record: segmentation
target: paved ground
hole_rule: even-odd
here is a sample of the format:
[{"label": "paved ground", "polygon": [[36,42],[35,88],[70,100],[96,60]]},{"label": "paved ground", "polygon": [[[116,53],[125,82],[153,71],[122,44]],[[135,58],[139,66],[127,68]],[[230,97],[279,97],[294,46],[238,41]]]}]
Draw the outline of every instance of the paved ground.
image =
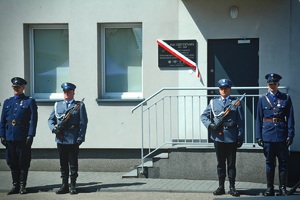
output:
[{"label": "paved ground", "polygon": [[[168,199],[172,200],[197,199],[205,200],[220,199],[235,199],[229,195],[215,196],[211,194],[218,186],[218,181],[206,180],[150,179],[138,178],[122,179],[123,172],[79,172],[77,184],[78,195],[71,195],[67,194],[63,195],[56,195],[55,192],[61,185],[60,172],[29,171],[27,187],[29,194],[25,195],[6,195],[6,192],[12,187],[10,171],[0,171],[0,199],[41,199],[45,200],[50,199],[103,199],[107,200],[114,199],[141,199],[145,200],[156,199]],[[265,184],[245,182],[237,182],[236,185],[237,190],[241,193],[240,199],[279,199],[293,200],[300,199],[300,192],[296,191],[295,195],[287,197],[274,197],[270,198],[262,197],[261,193],[265,191],[266,186]],[[226,182],[226,188],[228,188],[228,182]]]}]

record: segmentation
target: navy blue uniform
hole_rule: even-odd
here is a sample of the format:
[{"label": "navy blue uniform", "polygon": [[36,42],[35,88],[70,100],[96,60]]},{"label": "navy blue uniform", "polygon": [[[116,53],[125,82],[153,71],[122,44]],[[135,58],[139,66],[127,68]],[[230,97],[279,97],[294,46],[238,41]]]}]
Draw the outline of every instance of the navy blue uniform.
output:
[{"label": "navy blue uniform", "polygon": [[293,142],[293,138],[295,133],[294,126],[294,115],[292,102],[290,97],[288,94],[282,93],[278,90],[279,82],[282,78],[279,74],[271,73],[265,76],[269,88],[269,92],[261,97],[259,99],[257,107],[256,130],[256,138],[259,146],[263,147],[264,156],[266,157],[266,167],[267,189],[263,194],[265,196],[275,196],[274,185],[274,179],[276,163],[276,157],[278,158],[279,166],[279,195],[285,196],[287,195],[286,186],[286,180],[288,168],[288,160],[289,152],[288,148]]},{"label": "navy blue uniform", "polygon": [[26,138],[29,136],[34,137],[36,133],[37,119],[38,119],[37,110],[37,106],[35,100],[22,94],[22,95],[12,97],[4,101],[1,118],[1,126],[0,137],[4,137],[7,142],[7,146],[6,157],[7,163],[10,168],[15,171],[23,170],[27,171],[30,165],[31,155],[31,146],[26,145]]},{"label": "navy blue uniform", "polygon": [[36,133],[36,129],[38,117],[36,101],[32,97],[27,97],[24,93],[25,86],[28,82],[24,79],[19,77],[14,77],[11,79],[14,96],[10,98],[5,100],[3,105],[1,117],[0,130],[0,136],[1,142],[6,148],[6,159],[7,163],[11,170],[13,182],[13,186],[11,190],[7,193],[9,195],[18,193],[23,194],[27,193],[26,187],[28,172],[30,166],[31,158],[31,146]]},{"label": "navy blue uniform", "polygon": [[[288,166],[288,147],[286,141],[288,137],[294,137],[294,116],[293,107],[291,99],[289,95],[278,91],[275,96],[269,93],[260,97],[257,107],[256,132],[256,138],[261,139],[264,143],[264,154],[266,158],[266,172],[269,173],[269,172],[274,173],[276,165],[276,157],[278,157],[279,167],[279,172],[287,172]],[[267,98],[269,99],[270,103],[268,102]]]},{"label": "navy blue uniform", "polygon": [[[5,100],[3,106],[1,118],[1,126],[0,133],[1,141],[6,147],[6,160],[9,167],[10,167],[13,181],[13,185],[12,189],[7,194],[14,194],[18,193],[22,194],[26,194],[27,192],[26,188],[28,172],[30,166],[31,158],[31,147],[36,131],[37,122],[38,118],[36,101],[32,98],[28,97],[23,94],[20,94]],[[16,82],[21,79],[17,78]],[[16,79],[12,79],[12,83],[13,81]]]}]

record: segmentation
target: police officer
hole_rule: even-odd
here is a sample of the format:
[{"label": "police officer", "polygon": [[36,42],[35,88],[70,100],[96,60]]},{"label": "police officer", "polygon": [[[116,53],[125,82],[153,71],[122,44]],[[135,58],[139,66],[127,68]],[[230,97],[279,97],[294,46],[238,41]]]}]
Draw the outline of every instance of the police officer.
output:
[{"label": "police officer", "polygon": [[[61,175],[62,181],[62,185],[58,191],[56,191],[56,194],[63,194],[67,193],[74,194],[78,194],[75,187],[78,174],[78,161],[79,147],[85,140],[85,136],[88,122],[86,110],[84,103],[79,101],[74,101],[75,90],[76,86],[74,84],[66,82],[61,85],[64,93],[64,100],[62,101],[56,102],[48,120],[48,124],[51,131],[56,134],[55,142],[57,142],[57,146],[59,154]],[[73,110],[67,123],[64,129],[59,131],[58,127],[62,122],[67,113]],[[68,181],[70,175],[71,183],[69,188]]]},{"label": "police officer", "polygon": [[3,105],[1,119],[1,128],[0,132],[1,142],[6,148],[6,159],[7,163],[10,168],[12,177],[13,185],[11,189],[7,194],[9,195],[18,193],[23,194],[27,193],[26,187],[28,172],[30,166],[31,156],[31,146],[33,142],[33,138],[36,133],[37,120],[38,118],[36,101],[32,98],[25,95],[24,93],[25,85],[27,84],[26,80],[19,77],[15,77],[11,79],[14,96],[10,98],[5,100]]},{"label": "police officer", "polygon": [[219,182],[219,187],[212,193],[215,195],[220,195],[225,194],[225,190],[224,186],[226,175],[226,160],[228,168],[227,171],[230,185],[229,192],[227,192],[233,196],[239,196],[239,192],[235,189],[236,167],[236,156],[237,148],[241,147],[243,143],[244,139],[244,116],[242,108],[240,104],[236,107],[234,107],[224,119],[220,126],[216,125],[217,121],[217,117],[221,112],[225,111],[228,106],[235,103],[237,99],[230,96],[231,88],[233,84],[230,80],[226,79],[222,79],[218,81],[220,97],[217,97],[211,100],[209,104],[204,111],[201,116],[201,120],[204,125],[208,128],[211,134],[211,138],[214,142],[214,146],[216,151],[217,163],[217,171]]},{"label": "police officer", "polygon": [[258,102],[257,108],[256,131],[256,138],[259,146],[263,146],[263,151],[266,158],[266,166],[267,188],[266,192],[263,194],[266,196],[274,196],[274,176],[276,164],[276,157],[278,158],[279,166],[279,195],[287,195],[286,186],[286,182],[288,167],[288,147],[293,143],[294,131],[294,115],[292,102],[290,97],[288,94],[282,93],[278,90],[279,82],[282,78],[279,74],[271,73],[265,76],[269,88],[269,92],[261,97]]}]

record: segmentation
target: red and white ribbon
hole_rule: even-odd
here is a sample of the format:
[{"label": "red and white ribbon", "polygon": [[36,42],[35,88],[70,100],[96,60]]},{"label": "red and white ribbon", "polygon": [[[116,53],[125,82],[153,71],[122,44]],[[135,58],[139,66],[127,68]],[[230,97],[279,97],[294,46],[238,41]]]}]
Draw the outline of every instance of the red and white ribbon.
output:
[{"label": "red and white ribbon", "polygon": [[162,40],[158,39],[157,42],[159,46],[160,46],[167,51],[180,60],[189,66],[195,71],[196,71],[196,75],[199,79],[200,77],[200,72],[198,68],[196,63],[188,58],[184,55],[178,51]]}]

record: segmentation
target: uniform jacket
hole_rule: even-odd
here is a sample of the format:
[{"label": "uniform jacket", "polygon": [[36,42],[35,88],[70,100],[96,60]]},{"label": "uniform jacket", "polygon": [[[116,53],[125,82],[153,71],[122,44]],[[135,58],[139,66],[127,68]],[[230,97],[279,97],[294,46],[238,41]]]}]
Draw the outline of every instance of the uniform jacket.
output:
[{"label": "uniform jacket", "polygon": [[[5,100],[3,105],[1,119],[1,125],[0,136],[5,137],[7,141],[24,141],[29,136],[34,137],[36,133],[37,119],[38,121],[37,107],[36,102],[33,98],[23,95],[16,96],[17,98],[12,97]],[[14,120],[16,123],[14,126],[12,123]]]},{"label": "uniform jacket", "polygon": [[[269,92],[267,95],[271,103],[276,110],[278,114],[275,113],[275,112],[268,102],[264,94],[259,100],[257,107],[256,130],[256,138],[261,139],[266,142],[281,142],[286,141],[287,137],[294,137],[294,114],[293,107],[291,99],[289,95],[278,91],[274,99]],[[262,118],[285,118],[285,121],[277,122],[276,123],[272,122],[264,122]]]},{"label": "uniform jacket", "polygon": [[[67,126],[63,133],[64,138],[62,140],[60,139],[56,136],[55,140],[57,143],[64,144],[74,144],[78,141],[76,140],[80,140],[83,142],[85,141],[85,137],[87,126],[88,120],[85,105],[82,101],[81,105],[78,111],[75,112],[67,122]],[[72,109],[72,107],[76,106],[76,104],[81,102],[75,101],[73,101],[71,105],[67,108],[66,107],[66,102],[64,101],[60,101],[55,103],[55,104],[48,120],[48,125],[51,131],[53,130],[56,124],[60,124],[62,121],[63,116],[65,115],[68,110]]]},{"label": "uniform jacket", "polygon": [[[237,125],[233,127],[221,126],[222,134],[221,133],[220,135],[218,131],[212,131],[211,135],[211,139],[215,140],[213,141],[228,143],[237,142],[238,140],[243,141],[244,141],[244,117],[243,110],[241,105],[240,105],[235,108],[232,109],[228,115],[224,118],[224,122],[230,122]],[[236,98],[230,97],[227,101],[225,105],[224,105],[221,97],[217,97],[217,98],[212,99],[209,104],[204,111],[201,116],[201,120],[207,129],[210,123],[215,123],[214,116],[213,114],[214,111],[215,115],[219,115],[222,111],[225,111],[226,107],[236,102]],[[213,112],[212,112],[212,106],[213,108]]]}]

